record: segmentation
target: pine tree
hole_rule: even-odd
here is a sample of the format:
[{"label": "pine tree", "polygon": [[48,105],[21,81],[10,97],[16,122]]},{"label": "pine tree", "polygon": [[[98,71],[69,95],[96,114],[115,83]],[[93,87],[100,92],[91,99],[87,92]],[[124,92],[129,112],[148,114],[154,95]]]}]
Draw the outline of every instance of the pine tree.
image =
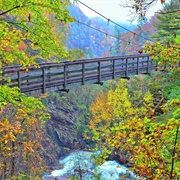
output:
[{"label": "pine tree", "polygon": [[116,38],[115,44],[111,53],[111,55],[119,55],[120,51],[120,41],[121,35],[120,31],[117,26],[114,26],[114,35]]},{"label": "pine tree", "polygon": [[180,6],[180,1],[178,0],[174,0],[176,1],[171,1],[170,4],[167,4],[164,9],[162,13],[161,11],[157,16],[157,17],[160,22],[155,24],[154,24],[157,28],[158,29],[157,33],[153,36],[154,39],[169,46],[169,43],[173,42],[177,35],[180,35],[180,23],[179,12],[177,8]]}]

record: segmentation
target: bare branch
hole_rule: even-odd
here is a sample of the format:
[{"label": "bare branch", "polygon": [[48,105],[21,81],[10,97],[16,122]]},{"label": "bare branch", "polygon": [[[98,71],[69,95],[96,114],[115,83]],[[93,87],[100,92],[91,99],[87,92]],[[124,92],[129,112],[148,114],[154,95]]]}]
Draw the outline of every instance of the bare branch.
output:
[{"label": "bare branch", "polygon": [[15,9],[22,8],[28,6],[32,6],[30,5],[35,6],[48,7],[47,5],[44,5],[40,3],[33,3],[27,2],[27,4],[22,5],[18,5],[6,11],[0,13],[0,17],[1,16],[8,13],[9,12],[14,10]]},{"label": "bare branch", "polygon": [[18,6],[16,6],[4,12],[0,13],[0,16],[5,14],[13,10],[21,7],[19,4]]},{"label": "bare branch", "polygon": [[173,177],[174,164],[176,149],[177,141],[178,137],[179,127],[177,127],[176,131],[176,135],[175,139],[173,152],[172,157],[171,170],[170,179],[174,178]]}]

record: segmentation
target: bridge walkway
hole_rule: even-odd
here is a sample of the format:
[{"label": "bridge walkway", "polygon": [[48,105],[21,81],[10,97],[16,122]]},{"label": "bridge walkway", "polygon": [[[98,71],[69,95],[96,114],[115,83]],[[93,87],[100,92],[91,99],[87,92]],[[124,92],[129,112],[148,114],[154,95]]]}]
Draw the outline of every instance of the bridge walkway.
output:
[{"label": "bridge walkway", "polygon": [[122,56],[106,57],[102,58],[84,59],[58,63],[45,63],[39,64],[39,68],[32,66],[28,67],[28,71],[23,69],[19,66],[7,66],[2,68],[3,73],[1,78],[0,85],[8,85],[11,87],[19,87],[20,91],[29,94],[39,94],[47,92],[60,90],[63,91],[67,91],[72,86],[90,84],[103,84],[104,81],[112,79],[121,78],[129,78],[135,75],[144,74],[149,74],[153,71],[157,71],[157,63],[151,61],[150,56],[145,54],[137,54],[139,55]]}]

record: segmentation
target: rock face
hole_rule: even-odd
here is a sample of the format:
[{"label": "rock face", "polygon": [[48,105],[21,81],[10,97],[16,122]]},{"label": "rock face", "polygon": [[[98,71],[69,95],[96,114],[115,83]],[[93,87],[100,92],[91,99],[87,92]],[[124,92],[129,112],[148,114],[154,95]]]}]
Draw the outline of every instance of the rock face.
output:
[{"label": "rock face", "polygon": [[100,90],[107,90],[107,87],[96,85],[85,85],[83,86],[74,87],[67,93],[63,92],[55,93],[51,93],[44,101],[44,105],[47,106],[49,114],[51,115],[51,119],[47,121],[44,127],[44,132],[43,136],[44,138],[42,142],[44,153],[43,157],[51,170],[57,169],[61,168],[58,159],[62,159],[68,155],[75,150],[80,150],[89,149],[92,143],[82,137],[87,124],[88,114],[88,107],[94,100]]},{"label": "rock face", "polygon": [[70,103],[65,105],[59,100],[55,97],[51,98],[48,98],[48,111],[51,115],[51,119],[46,122],[44,130],[44,138],[42,142],[42,143],[44,150],[44,156],[45,160],[50,168],[52,170],[60,167],[58,159],[60,159],[69,154],[74,148],[73,142],[76,141],[77,133],[76,129],[74,128],[74,124],[76,120],[79,115],[78,113],[78,109],[73,102],[67,101]]}]

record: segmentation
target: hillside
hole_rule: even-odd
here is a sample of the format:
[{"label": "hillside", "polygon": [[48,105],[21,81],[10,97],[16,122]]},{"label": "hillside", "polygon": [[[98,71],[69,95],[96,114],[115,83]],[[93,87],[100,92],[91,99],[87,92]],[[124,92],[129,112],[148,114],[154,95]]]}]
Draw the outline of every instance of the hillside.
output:
[{"label": "hillside", "polygon": [[[127,33],[125,32],[127,31],[120,27],[118,27],[112,23],[109,23],[104,19],[100,17],[92,18],[87,17],[79,8],[78,6],[73,5],[68,8],[71,16],[73,16],[77,21],[73,23],[70,23],[70,27],[69,29],[71,33],[68,35],[68,39],[66,44],[68,49],[80,49],[85,53],[87,58],[98,57],[113,55],[118,55],[119,53],[119,48],[118,50],[120,35],[123,33]],[[116,22],[120,25],[127,28],[132,31],[138,26],[129,23],[129,22],[126,23]],[[91,28],[94,28],[100,31],[102,31],[100,32],[99,32]],[[108,34],[116,37],[116,38],[109,36],[108,35]],[[108,33],[107,34],[107,37],[105,34]],[[101,32],[104,32],[104,34],[102,33]]]}]

